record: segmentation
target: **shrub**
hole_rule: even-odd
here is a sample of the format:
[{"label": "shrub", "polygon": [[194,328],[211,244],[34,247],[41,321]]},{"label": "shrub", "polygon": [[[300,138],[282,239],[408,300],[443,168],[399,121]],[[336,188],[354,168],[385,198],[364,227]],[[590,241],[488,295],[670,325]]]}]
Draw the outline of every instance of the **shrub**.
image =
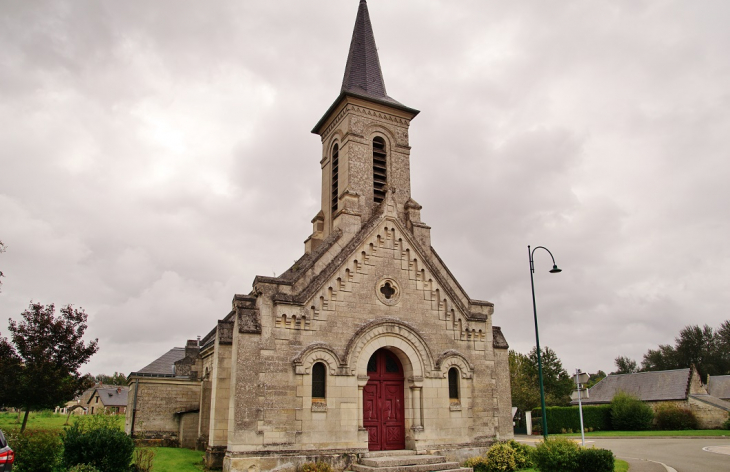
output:
[{"label": "shrub", "polygon": [[313,463],[311,462],[303,464],[300,469],[301,472],[333,472],[332,467],[327,463],[317,461],[319,462]]},{"label": "shrub", "polygon": [[63,456],[63,464],[68,468],[81,464],[89,464],[105,472],[129,472],[134,448],[133,440],[121,430],[114,416],[98,415],[92,415],[78,419],[62,435],[64,447]]},{"label": "shrub", "polygon": [[647,430],[651,427],[654,415],[653,410],[647,405],[636,397],[623,392],[618,392],[614,397],[611,403],[611,416],[612,426],[614,430],[625,431]]},{"label": "shrub", "polygon": [[578,472],[578,457],[580,449],[578,445],[574,442],[563,438],[554,438],[540,443],[537,447],[534,454],[535,465],[542,472]]},{"label": "shrub", "polygon": [[51,472],[55,471],[60,461],[61,449],[62,449],[61,440],[57,432],[37,430],[33,431],[27,430],[23,433],[10,433],[7,438],[9,444],[14,451],[16,456],[14,468],[18,472]]},{"label": "shrub", "polygon": [[131,469],[132,472],[148,472],[152,471],[153,463],[155,453],[152,449],[148,448],[136,448],[134,452],[134,464]]},{"label": "shrub", "polygon": [[533,459],[533,454],[534,448],[527,445],[519,443],[513,440],[506,442],[505,444],[509,445],[515,452],[515,456],[516,470],[520,470],[530,468],[534,466]]},{"label": "shrub", "polygon": [[100,470],[93,466],[88,464],[78,464],[68,469],[68,472],[101,472]]},{"label": "shrub", "polygon": [[488,472],[514,472],[517,468],[515,457],[515,451],[508,444],[502,443],[497,443],[490,447],[486,454]]},{"label": "shrub", "polygon": [[582,472],[614,472],[614,456],[611,450],[590,448],[581,448],[577,460],[578,470]]},{"label": "shrub", "polygon": [[730,430],[730,414],[729,412],[728,419],[723,423],[722,427],[723,429]]},{"label": "shrub", "polygon": [[688,409],[679,407],[675,405],[662,405],[657,411],[655,416],[657,429],[664,430],[689,430],[698,429],[698,420],[692,411]]},{"label": "shrub", "polygon": [[[549,432],[557,432],[563,429],[567,430],[580,431],[580,417],[578,405],[569,407],[546,407],[546,415]],[[583,410],[584,428],[592,428],[595,430],[611,430],[611,405],[583,405]],[[541,423],[541,409],[536,407],[532,412],[534,422],[533,431],[536,425]]]},{"label": "shrub", "polygon": [[463,463],[463,467],[472,468],[474,472],[489,472],[488,467],[488,463],[486,457],[482,456],[475,456],[477,457],[472,457],[468,459]]}]

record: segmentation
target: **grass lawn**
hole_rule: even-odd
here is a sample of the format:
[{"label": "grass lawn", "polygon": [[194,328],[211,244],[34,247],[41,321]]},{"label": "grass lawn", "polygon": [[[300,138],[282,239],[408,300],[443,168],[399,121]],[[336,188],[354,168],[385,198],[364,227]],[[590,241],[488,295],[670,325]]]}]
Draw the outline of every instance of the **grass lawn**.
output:
[{"label": "grass lawn", "polygon": [[203,461],[204,453],[200,451],[195,451],[187,449],[175,448],[158,447],[152,449],[155,453],[153,468],[154,472],[199,472],[204,470],[203,465]]},{"label": "grass lawn", "polygon": [[[43,430],[62,431],[65,427],[67,416],[62,414],[56,414],[51,411],[42,411],[38,412],[30,412],[26,428],[28,430]],[[21,428],[24,413],[20,415],[20,419],[18,421],[18,414],[4,412],[0,414],[0,427],[3,431],[18,430]],[[120,427],[124,427],[124,415],[118,415],[117,417]],[[83,416],[72,416],[68,419],[69,425],[73,423],[75,418],[80,418]]]},{"label": "grass lawn", "polygon": [[[626,436],[632,437],[639,436],[706,436],[710,437],[715,436],[730,436],[730,430],[691,430],[663,431],[650,430],[648,431],[602,431],[585,433],[585,437],[617,436],[615,437]],[[580,433],[574,433],[570,434],[550,434],[550,436],[574,437],[581,438]]]},{"label": "grass lawn", "polygon": [[[626,472],[629,470],[629,466],[627,462],[620,460],[616,459],[615,462],[614,472]],[[519,472],[539,472],[538,469],[525,469],[521,471]]]}]

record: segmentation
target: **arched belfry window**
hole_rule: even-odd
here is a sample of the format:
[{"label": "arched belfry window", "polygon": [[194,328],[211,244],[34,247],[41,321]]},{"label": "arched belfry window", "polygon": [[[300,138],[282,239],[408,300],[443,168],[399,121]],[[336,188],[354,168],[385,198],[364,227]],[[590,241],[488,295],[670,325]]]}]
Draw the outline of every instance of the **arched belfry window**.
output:
[{"label": "arched belfry window", "polygon": [[381,203],[384,199],[386,191],[387,181],[387,156],[385,142],[382,137],[375,137],[373,140],[373,179],[374,201],[376,203]]},{"label": "arched belfry window", "polygon": [[455,367],[451,367],[448,372],[449,392],[449,398],[452,400],[459,400],[459,370]]},{"label": "arched belfry window", "polygon": [[312,370],[312,399],[324,399],[326,394],[326,371],[325,366],[322,362],[318,362],[313,365]]},{"label": "arched belfry window", "polygon": [[339,147],[336,142],[333,147],[331,159],[331,168],[332,176],[331,174],[332,181],[331,190],[332,188],[331,197],[331,210],[333,217],[336,212],[338,208],[338,198],[339,194],[338,187],[338,167]]}]

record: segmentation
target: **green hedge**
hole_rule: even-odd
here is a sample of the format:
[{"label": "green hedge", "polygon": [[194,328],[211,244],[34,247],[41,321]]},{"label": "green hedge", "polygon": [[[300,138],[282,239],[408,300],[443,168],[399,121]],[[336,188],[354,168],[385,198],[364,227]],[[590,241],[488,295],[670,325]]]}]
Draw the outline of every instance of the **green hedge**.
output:
[{"label": "green hedge", "polygon": [[[557,433],[564,429],[566,430],[570,429],[574,432],[580,432],[580,419],[578,406],[573,406],[569,407],[546,407],[547,415],[548,432]],[[611,405],[591,405],[589,406],[583,406],[583,412],[584,428],[592,428],[599,431],[611,430]],[[541,408],[532,409],[533,418],[541,418]]]}]

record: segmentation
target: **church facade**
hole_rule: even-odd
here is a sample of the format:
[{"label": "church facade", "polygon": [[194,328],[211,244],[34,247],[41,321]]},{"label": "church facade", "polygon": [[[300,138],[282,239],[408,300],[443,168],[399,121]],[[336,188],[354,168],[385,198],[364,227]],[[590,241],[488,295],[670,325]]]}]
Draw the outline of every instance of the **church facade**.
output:
[{"label": "church facade", "polygon": [[[280,277],[256,277],[250,294],[234,296],[231,312],[199,343],[188,343],[187,355],[175,361],[176,369],[158,377],[131,373],[127,429],[140,437],[160,431],[145,430],[146,415],[164,414],[180,420],[193,412],[198,423],[198,445],[206,449],[208,463],[232,471],[257,471],[322,459],[342,468],[358,454],[376,450],[438,451],[456,460],[483,452],[494,440],[513,437],[507,343],[499,328],[493,325],[494,304],[470,298],[432,247],[429,228],[420,218],[421,207],[411,196],[409,126],[418,113],[387,95],[365,0],[361,0],[340,94],[311,132],[321,136],[322,210],[313,218],[313,232],[305,242],[305,254]],[[199,405],[177,405],[178,411],[144,411],[145,402],[163,390],[144,389],[146,384],[166,388],[166,382],[199,389]]]}]

